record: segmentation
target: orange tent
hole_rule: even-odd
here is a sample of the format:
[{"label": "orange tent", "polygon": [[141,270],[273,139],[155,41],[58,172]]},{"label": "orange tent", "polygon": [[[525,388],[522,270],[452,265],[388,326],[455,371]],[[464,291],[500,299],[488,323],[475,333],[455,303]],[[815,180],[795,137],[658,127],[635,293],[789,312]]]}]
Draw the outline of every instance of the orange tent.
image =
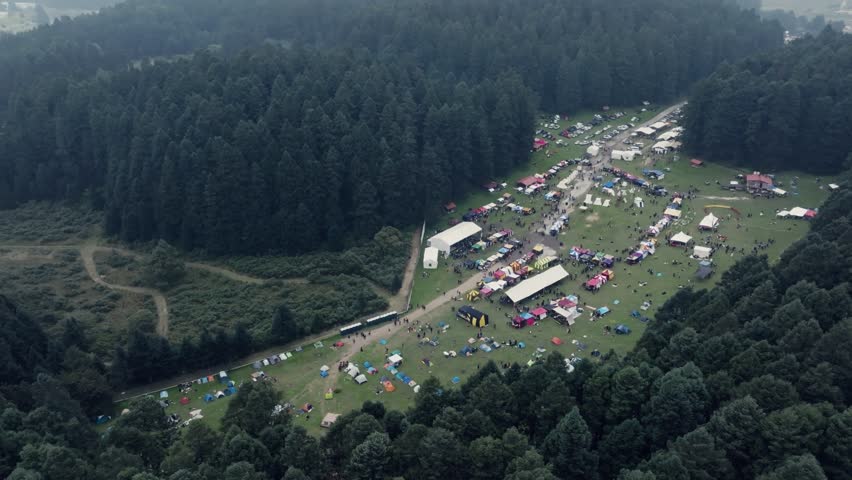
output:
[{"label": "orange tent", "polygon": [[551,340],[551,342],[555,345],[560,345],[564,342],[558,337],[553,337]]},{"label": "orange tent", "polygon": [[395,391],[395,386],[389,381],[387,381],[383,383],[384,387],[384,390],[387,392],[391,392]]}]

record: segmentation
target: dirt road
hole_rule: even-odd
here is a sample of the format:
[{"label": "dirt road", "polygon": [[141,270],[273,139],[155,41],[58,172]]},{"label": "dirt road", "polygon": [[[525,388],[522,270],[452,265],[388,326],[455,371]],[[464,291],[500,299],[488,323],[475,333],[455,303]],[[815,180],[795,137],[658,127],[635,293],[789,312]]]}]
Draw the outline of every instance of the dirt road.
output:
[{"label": "dirt road", "polygon": [[97,271],[96,264],[94,260],[94,253],[100,248],[95,245],[84,245],[79,248],[80,255],[86,271],[92,280],[96,283],[110,289],[151,296],[155,302],[158,319],[156,330],[158,334],[165,337],[168,333],[169,321],[169,317],[168,308],[165,296],[157,290],[149,288],[118,285],[106,282]]}]

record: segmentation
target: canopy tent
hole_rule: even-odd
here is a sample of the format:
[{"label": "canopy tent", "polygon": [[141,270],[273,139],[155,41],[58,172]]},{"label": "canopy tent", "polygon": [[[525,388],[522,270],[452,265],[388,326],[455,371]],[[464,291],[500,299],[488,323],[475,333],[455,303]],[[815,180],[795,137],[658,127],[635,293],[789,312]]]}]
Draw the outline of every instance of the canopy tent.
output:
[{"label": "canopy tent", "polygon": [[670,240],[670,244],[675,245],[686,245],[692,241],[692,237],[688,235],[682,231],[672,236]]},{"label": "canopy tent", "polygon": [[677,218],[680,218],[681,214],[681,211],[676,209],[668,208],[664,211],[664,215],[666,215]]},{"label": "canopy tent", "polygon": [[830,190],[836,190],[840,188],[840,186],[836,184],[832,183],[829,183],[828,186]]},{"label": "canopy tent", "polygon": [[704,259],[710,257],[712,250],[710,247],[700,246],[694,246],[693,257]]},{"label": "canopy tent", "polygon": [[433,247],[444,253],[449,254],[453,246],[467,239],[481,234],[482,230],[477,224],[470,222],[460,222],[454,226],[428,239],[428,246]]},{"label": "canopy tent", "polygon": [[482,328],[489,324],[489,316],[469,306],[462,306],[457,310],[456,316],[472,324],[473,326]]},{"label": "canopy tent", "polygon": [[323,418],[321,423],[321,427],[325,428],[329,428],[337,421],[341,414],[333,413],[327,413]]},{"label": "canopy tent", "polygon": [[560,265],[558,265],[520,283],[513,288],[507,291],[507,295],[514,304],[522,301],[539,292],[544,289],[553,285],[568,277],[568,272]]},{"label": "canopy tent", "polygon": [[717,228],[719,224],[719,220],[716,216],[710,213],[703,218],[699,224],[700,229],[708,230]]},{"label": "canopy tent", "polygon": [[712,268],[708,265],[701,265],[696,273],[696,277],[702,280],[707,278],[711,276],[713,272]]},{"label": "canopy tent", "polygon": [[784,190],[776,187],[773,187],[771,191],[776,195],[781,196],[785,196],[787,195],[787,191]]},{"label": "canopy tent", "polygon": [[600,147],[596,145],[592,145],[587,148],[586,153],[591,156],[593,157],[598,155],[600,151]]},{"label": "canopy tent", "polygon": [[403,357],[398,354],[392,354],[392,355],[388,357],[388,362],[397,366],[399,366],[403,361]]},{"label": "canopy tent", "polygon": [[642,127],[635,130],[636,133],[647,136],[651,136],[655,134],[656,130],[652,128],[648,127]]},{"label": "canopy tent", "polygon": [[568,325],[573,325],[575,319],[578,314],[576,313],[576,309],[572,309],[573,314],[567,310],[561,307],[556,307],[553,309],[553,313],[565,319]]},{"label": "canopy tent", "polygon": [[426,247],[424,251],[423,265],[424,269],[437,269],[438,265],[439,250],[434,247]]},{"label": "canopy tent", "polygon": [[808,213],[813,211],[800,207],[793,207],[789,212],[789,216],[791,216],[797,218],[803,218],[808,217],[814,215],[808,215],[810,214]]}]

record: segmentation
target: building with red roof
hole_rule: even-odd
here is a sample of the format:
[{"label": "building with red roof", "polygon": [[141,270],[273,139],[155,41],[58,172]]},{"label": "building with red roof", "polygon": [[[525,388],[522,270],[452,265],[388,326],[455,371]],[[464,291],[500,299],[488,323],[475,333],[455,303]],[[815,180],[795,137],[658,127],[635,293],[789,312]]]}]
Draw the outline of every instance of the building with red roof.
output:
[{"label": "building with red roof", "polygon": [[760,174],[759,172],[755,172],[746,176],[746,184],[747,188],[751,191],[755,191],[770,190],[774,187],[774,183],[772,178],[768,176]]}]

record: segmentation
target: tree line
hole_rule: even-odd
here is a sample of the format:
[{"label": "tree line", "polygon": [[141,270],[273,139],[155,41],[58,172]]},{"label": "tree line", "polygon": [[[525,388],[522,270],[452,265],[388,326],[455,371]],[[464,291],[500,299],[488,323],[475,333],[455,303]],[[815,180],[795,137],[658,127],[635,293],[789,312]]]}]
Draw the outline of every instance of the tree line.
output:
[{"label": "tree line", "polygon": [[762,54],[734,64],[722,66],[713,75],[697,84],[686,109],[685,138],[688,147],[710,159],[770,169],[799,169],[816,173],[835,173],[844,168],[844,161],[852,148],[852,139],[847,132],[852,120],[852,76],[848,68],[852,55],[852,38],[827,27],[819,36],[803,38],[778,51]]},{"label": "tree line", "polygon": [[200,52],[190,60],[161,63],[80,82],[64,82],[48,92],[36,87],[15,97],[1,144],[5,153],[2,168],[15,173],[4,177],[4,206],[29,198],[60,200],[88,195],[105,211],[105,230],[128,242],[162,239],[186,249],[200,248],[214,254],[278,252],[297,253],[324,247],[338,249],[372,237],[383,225],[410,225],[437,211],[443,203],[462,194],[467,185],[506,171],[526,160],[533,128],[534,107],[531,92],[510,72],[476,84],[453,81],[452,77],[423,71],[414,63],[401,60],[386,65],[363,51],[334,52],[268,47],[231,58]]},{"label": "tree line", "polygon": [[525,82],[540,95],[540,105],[549,111],[571,111],[579,106],[623,105],[644,100],[667,100],[710,72],[723,60],[732,60],[761,50],[780,46],[782,30],[776,22],[763,22],[754,11],[743,12],[734,3],[715,0],[614,0],[603,4],[594,0],[583,0],[567,3],[556,0],[512,0],[496,3],[486,0],[396,2],[392,0],[375,0],[369,3],[331,0],[212,2],[201,0],[132,0],[102,9],[99,14],[61,20],[30,33],[0,39],[0,99],[42,78],[86,77],[101,69],[121,68],[138,59],[188,53],[213,44],[231,53],[270,42],[291,46],[314,46],[331,49],[346,46],[367,48],[389,62],[409,53],[424,65],[433,66],[472,83],[512,69],[523,74]]},{"label": "tree line", "polygon": [[820,480],[852,478],[852,358],[847,347],[852,341],[852,290],[848,281],[852,235],[851,191],[832,194],[807,236],[785,251],[777,265],[770,267],[765,256],[750,256],[739,261],[713,290],[682,289],[660,309],[632,353],[623,358],[609,352],[599,361],[582,361],[571,374],[557,351],[531,367],[500,367],[489,361],[458,388],[427,379],[407,412],[388,410],[378,401],[341,417],[322,439],[311,438],[291,415],[273,413],[273,407],[283,401],[272,384],[248,382],[229,404],[220,431],[195,422],[184,432],[171,428],[155,398],[140,398],[101,437],[93,432],[90,415],[81,405],[95,406],[92,389],[105,384],[103,368],[86,355],[79,330],[68,325],[62,339],[51,343],[9,303],[0,303],[0,354],[4,360],[0,393],[0,475],[11,479],[124,478],[133,480],[310,479],[456,478],[649,480],[702,479]]}]

